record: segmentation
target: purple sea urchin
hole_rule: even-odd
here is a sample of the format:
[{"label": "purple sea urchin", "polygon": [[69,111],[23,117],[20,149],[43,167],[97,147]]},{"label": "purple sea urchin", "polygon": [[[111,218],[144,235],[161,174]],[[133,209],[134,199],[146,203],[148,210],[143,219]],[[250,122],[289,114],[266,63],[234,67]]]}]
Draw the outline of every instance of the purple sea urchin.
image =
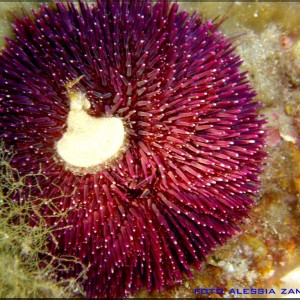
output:
[{"label": "purple sea urchin", "polygon": [[[218,24],[202,21],[200,15],[177,11],[179,5],[161,1],[154,4],[146,1],[99,1],[92,7],[80,2],[79,12],[71,2],[66,5],[58,3],[54,11],[45,6],[35,13],[35,19],[26,18],[16,21],[14,27],[16,36],[14,40],[7,40],[7,45],[0,58],[1,135],[7,146],[13,146],[17,152],[12,162],[22,175],[41,172],[45,175],[38,181],[42,191],[31,189],[35,194],[54,202],[61,211],[68,211],[65,218],[48,217],[48,224],[58,229],[54,234],[57,244],[50,240],[49,251],[56,255],[71,255],[79,258],[81,262],[89,265],[85,287],[88,297],[127,296],[145,286],[149,291],[162,289],[182,281],[182,271],[191,276],[190,266],[198,268],[205,257],[216,245],[223,243],[238,230],[238,224],[246,215],[258,190],[260,167],[263,157],[264,133],[262,129],[263,122],[257,115],[258,103],[252,100],[255,95],[247,81],[245,73],[239,73],[241,59],[233,53],[234,48],[228,39],[218,32]],[[49,213],[46,203],[40,212],[47,217]],[[75,276],[80,270],[73,268],[66,276]],[[32,183],[29,176],[28,187]]]}]

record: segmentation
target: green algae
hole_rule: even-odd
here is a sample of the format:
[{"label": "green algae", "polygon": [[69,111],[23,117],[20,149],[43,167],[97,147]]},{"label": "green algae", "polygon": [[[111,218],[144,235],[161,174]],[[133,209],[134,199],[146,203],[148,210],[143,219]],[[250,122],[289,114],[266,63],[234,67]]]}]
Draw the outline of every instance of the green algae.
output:
[{"label": "green algae", "polygon": [[[55,273],[59,269],[67,268],[66,262],[73,261],[78,263],[75,258],[52,257],[47,251],[47,241],[52,237],[53,228],[47,226],[44,216],[39,214],[39,207],[45,204],[45,199],[37,199],[33,196],[27,194],[23,196],[23,191],[26,184],[26,176],[20,176],[17,170],[12,168],[10,162],[13,156],[10,152],[4,148],[3,142],[0,146],[0,176],[1,180],[0,187],[0,298],[51,298],[74,297],[75,294],[84,294],[77,279],[78,278],[57,282]],[[51,206],[51,210],[57,217],[58,213],[63,218],[64,214],[58,212],[55,206],[48,201],[46,205]],[[21,203],[14,201],[14,197],[17,193],[24,200]],[[39,222],[34,226],[31,225],[33,218],[38,218]],[[43,176],[42,174],[35,174],[36,180],[36,187],[38,187],[38,177]],[[84,272],[80,275],[84,277]],[[53,263],[55,260],[55,267]]]}]

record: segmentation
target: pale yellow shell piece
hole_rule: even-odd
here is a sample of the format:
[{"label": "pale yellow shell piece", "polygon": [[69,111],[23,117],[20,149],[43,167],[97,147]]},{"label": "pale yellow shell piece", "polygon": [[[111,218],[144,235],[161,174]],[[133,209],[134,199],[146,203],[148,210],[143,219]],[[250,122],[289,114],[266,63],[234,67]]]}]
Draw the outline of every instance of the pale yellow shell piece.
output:
[{"label": "pale yellow shell piece", "polygon": [[86,110],[90,108],[91,104],[83,93],[79,91],[73,91],[72,88],[81,78],[80,76],[78,79],[70,83],[66,86],[70,102],[70,111],[67,120],[67,130],[57,144],[57,151],[61,158],[68,164],[75,167],[84,168],[94,167],[102,164],[117,154],[121,148],[124,142],[125,132],[122,120],[117,117],[101,117],[97,118],[89,115]]}]

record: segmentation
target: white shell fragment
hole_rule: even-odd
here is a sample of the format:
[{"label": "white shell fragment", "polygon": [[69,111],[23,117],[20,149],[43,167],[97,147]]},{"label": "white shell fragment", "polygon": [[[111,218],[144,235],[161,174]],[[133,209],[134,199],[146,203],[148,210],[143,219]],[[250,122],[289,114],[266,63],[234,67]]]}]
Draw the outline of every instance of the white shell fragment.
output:
[{"label": "white shell fragment", "polygon": [[75,167],[80,167],[87,168],[99,165],[116,155],[123,144],[125,132],[123,124],[120,118],[114,117],[103,117],[97,118],[90,115],[84,110],[90,108],[90,104],[82,92],[75,92],[70,95],[71,107],[67,120],[67,130],[61,139],[57,142],[57,152],[65,162]]}]

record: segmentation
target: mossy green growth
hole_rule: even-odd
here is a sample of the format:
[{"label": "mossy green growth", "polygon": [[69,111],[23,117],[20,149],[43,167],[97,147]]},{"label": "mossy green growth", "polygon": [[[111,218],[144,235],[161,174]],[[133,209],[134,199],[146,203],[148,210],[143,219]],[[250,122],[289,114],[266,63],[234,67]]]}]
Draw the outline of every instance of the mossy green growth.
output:
[{"label": "mossy green growth", "polygon": [[[50,238],[55,239],[52,235],[54,229],[47,226],[45,219],[39,212],[39,207],[44,204],[46,200],[38,199],[28,194],[23,198],[25,184],[27,176],[33,176],[37,179],[35,187],[38,187],[38,179],[42,174],[29,175],[21,177],[17,170],[12,168],[10,162],[12,158],[10,151],[4,149],[4,145],[0,143],[0,298],[59,298],[79,296],[85,296],[80,284],[85,275],[86,268],[82,266],[83,271],[78,278],[73,278],[58,282],[56,277],[57,271],[66,269],[73,263],[78,264],[75,258],[69,257],[55,257],[47,252],[47,242]],[[52,202],[48,200],[47,204],[56,216],[63,218],[65,214],[59,214],[55,206]],[[32,226],[33,218],[40,220],[37,225]],[[21,201],[14,201],[16,194]]]}]

